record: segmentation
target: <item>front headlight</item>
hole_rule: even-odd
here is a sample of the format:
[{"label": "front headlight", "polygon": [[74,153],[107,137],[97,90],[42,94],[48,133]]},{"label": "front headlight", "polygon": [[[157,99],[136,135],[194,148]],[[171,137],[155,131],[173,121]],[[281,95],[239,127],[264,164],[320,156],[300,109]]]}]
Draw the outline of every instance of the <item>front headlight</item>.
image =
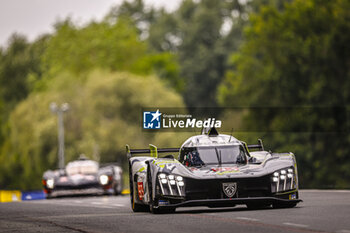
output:
[{"label": "front headlight", "polygon": [[47,188],[52,189],[54,188],[54,179],[51,178],[47,180],[46,183]]},{"label": "front headlight", "polygon": [[108,181],[109,179],[107,175],[101,175],[99,178],[100,183],[103,185],[109,184],[108,183]]},{"label": "front headlight", "polygon": [[271,176],[271,192],[273,193],[284,192],[290,190],[292,190],[296,188],[296,179],[294,169],[293,167],[288,167],[290,168],[281,169],[277,171],[274,172]]},{"label": "front headlight", "polygon": [[185,185],[183,177],[181,176],[170,174],[168,175],[164,173],[160,173],[159,175],[158,173],[158,178],[160,189],[163,195],[180,196],[184,196],[184,185]]}]

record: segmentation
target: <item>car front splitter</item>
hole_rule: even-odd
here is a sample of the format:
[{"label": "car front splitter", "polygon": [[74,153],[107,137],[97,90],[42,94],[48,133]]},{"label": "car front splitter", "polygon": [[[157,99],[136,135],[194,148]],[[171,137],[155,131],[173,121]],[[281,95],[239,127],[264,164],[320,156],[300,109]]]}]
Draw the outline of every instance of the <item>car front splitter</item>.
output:
[{"label": "car front splitter", "polygon": [[301,199],[290,199],[292,200],[273,197],[250,197],[248,198],[238,198],[216,199],[210,199],[190,200],[184,201],[180,203],[173,204],[169,204],[158,206],[161,208],[167,208],[188,207],[202,206],[213,207],[228,207],[233,206],[239,204],[288,204],[298,203],[302,201]]}]

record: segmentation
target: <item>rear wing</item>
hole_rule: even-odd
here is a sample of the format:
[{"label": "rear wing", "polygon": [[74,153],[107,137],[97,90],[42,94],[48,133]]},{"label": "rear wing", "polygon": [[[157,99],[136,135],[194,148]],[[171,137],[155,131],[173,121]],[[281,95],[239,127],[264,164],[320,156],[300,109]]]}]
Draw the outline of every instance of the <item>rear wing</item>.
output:
[{"label": "rear wing", "polygon": [[258,139],[258,144],[247,145],[247,147],[250,151],[252,149],[255,150],[264,151],[264,148],[263,143],[261,139]]},{"label": "rear wing", "polygon": [[126,148],[126,154],[128,159],[130,159],[133,155],[138,154],[150,154],[150,157],[158,158],[158,153],[176,152],[179,152],[180,148],[158,148],[155,146],[151,144],[149,144],[150,149],[130,149],[130,147],[127,143]]}]

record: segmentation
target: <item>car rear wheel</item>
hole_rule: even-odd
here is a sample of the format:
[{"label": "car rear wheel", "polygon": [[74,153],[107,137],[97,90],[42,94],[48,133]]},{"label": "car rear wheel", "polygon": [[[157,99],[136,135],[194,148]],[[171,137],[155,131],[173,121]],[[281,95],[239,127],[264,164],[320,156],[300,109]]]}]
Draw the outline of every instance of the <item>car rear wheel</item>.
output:
[{"label": "car rear wheel", "polygon": [[114,195],[121,195],[122,191],[121,185],[115,184],[113,189],[114,191]]}]

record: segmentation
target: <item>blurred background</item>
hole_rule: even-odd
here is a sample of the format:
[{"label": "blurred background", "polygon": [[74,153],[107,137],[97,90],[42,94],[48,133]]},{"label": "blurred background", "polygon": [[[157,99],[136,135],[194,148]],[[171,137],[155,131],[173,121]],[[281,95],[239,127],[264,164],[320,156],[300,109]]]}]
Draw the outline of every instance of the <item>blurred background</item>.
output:
[{"label": "blurred background", "polygon": [[[233,129],[234,136],[249,143],[255,143],[258,138],[262,138],[266,148],[276,152],[294,152],[297,158],[301,188],[350,188],[350,149],[349,120],[350,86],[350,0],[263,0],[259,1],[239,0],[186,0],[160,1],[156,0],[100,1],[74,3],[68,14],[60,14],[53,10],[65,9],[64,5],[49,5],[43,1],[35,0],[31,1],[38,14],[17,0],[17,5],[2,2],[1,26],[0,71],[0,189],[15,189],[30,190],[41,188],[41,178],[44,170],[58,168],[57,118],[49,109],[50,102],[69,103],[70,109],[64,115],[66,162],[76,159],[82,153],[101,162],[119,162],[126,168],[125,143],[130,144],[134,148],[146,148],[150,142],[160,147],[177,147],[192,133],[146,133],[141,130],[140,118],[142,107],[213,107],[218,109],[226,128]],[[306,107],[312,109],[305,114],[300,114],[299,110]],[[247,109],[238,113],[229,109],[237,107]],[[13,22],[25,21],[22,28]],[[325,111],[336,117],[323,117]],[[289,106],[293,111],[278,111]],[[246,131],[235,131],[236,127],[243,127]],[[250,111],[257,108],[268,111]]]}]

